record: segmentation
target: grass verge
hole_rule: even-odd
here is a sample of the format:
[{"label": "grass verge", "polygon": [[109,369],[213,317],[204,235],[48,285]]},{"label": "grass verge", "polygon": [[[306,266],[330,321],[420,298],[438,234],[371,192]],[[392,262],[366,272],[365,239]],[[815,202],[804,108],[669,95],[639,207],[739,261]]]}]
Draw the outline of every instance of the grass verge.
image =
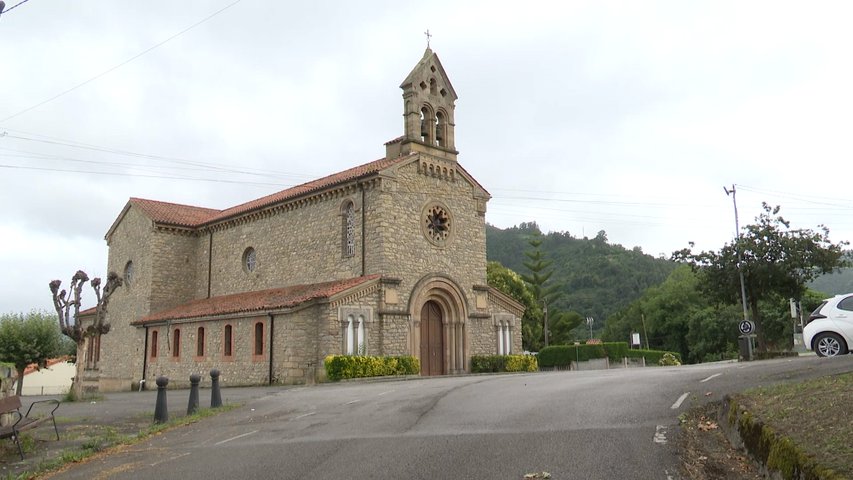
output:
[{"label": "grass verge", "polygon": [[795,478],[807,470],[815,472],[815,476],[807,475],[803,478],[853,478],[853,403],[850,399],[850,393],[853,389],[853,373],[819,378],[803,382],[751,389],[733,397],[727,420],[730,426],[737,427],[744,442],[754,456],[782,474],[783,478]]}]

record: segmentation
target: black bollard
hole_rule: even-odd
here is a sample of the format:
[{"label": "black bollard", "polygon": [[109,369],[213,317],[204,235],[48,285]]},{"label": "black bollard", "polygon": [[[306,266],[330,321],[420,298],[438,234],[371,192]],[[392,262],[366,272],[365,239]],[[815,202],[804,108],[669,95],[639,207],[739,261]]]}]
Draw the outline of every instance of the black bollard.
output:
[{"label": "black bollard", "polygon": [[211,395],[211,408],[217,408],[222,406],[221,393],[220,394],[219,379],[220,373],[218,369],[212,369],[210,372],[212,382]]},{"label": "black bollard", "polygon": [[164,423],[168,421],[168,411],[167,404],[166,387],[169,381],[167,377],[161,376],[156,379],[156,384],[158,388],[154,418],[154,423]]},{"label": "black bollard", "polygon": [[190,380],[191,386],[188,407],[187,411],[187,415],[191,415],[197,412],[199,407],[199,384],[201,379],[200,375],[194,373],[190,375]]}]

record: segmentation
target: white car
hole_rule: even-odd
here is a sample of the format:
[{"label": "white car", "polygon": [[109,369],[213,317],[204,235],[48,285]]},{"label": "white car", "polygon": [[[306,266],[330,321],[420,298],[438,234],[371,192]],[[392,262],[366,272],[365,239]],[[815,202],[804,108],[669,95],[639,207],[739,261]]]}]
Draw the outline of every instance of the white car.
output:
[{"label": "white car", "polygon": [[850,350],[853,340],[853,293],[847,293],[824,300],[814,311],[810,316],[808,323],[803,330],[803,340],[806,348],[813,350],[821,357],[830,357],[847,354]]}]

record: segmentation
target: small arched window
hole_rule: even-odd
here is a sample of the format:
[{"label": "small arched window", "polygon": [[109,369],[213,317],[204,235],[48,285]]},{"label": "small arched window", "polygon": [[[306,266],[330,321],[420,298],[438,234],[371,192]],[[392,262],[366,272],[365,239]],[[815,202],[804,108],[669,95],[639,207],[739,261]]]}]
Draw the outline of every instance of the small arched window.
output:
[{"label": "small arched window", "polygon": [[437,83],[435,79],[436,78],[431,78],[429,83],[430,89],[430,93],[431,95],[435,95],[438,93],[437,88]]},{"label": "small arched window", "polygon": [[181,333],[180,329],[175,329],[173,332],[172,356],[177,359],[180,355],[181,345]]},{"label": "small arched window", "polygon": [[152,359],[157,357],[158,351],[158,330],[152,330],[151,335],[151,344],[150,348],[151,348],[150,356]]},{"label": "small arched window", "polygon": [[354,343],[353,338],[355,333],[354,329],[355,327],[354,323],[355,321],[353,315],[347,315],[346,335],[345,340],[346,345],[346,349],[345,353],[348,355],[354,354]]},{"label": "small arched window", "polygon": [[264,349],[264,326],[263,322],[257,322],[254,326],[254,355],[263,355]]},{"label": "small arched window", "polygon": [[225,325],[224,329],[223,350],[223,355],[227,357],[232,356],[233,352],[232,348],[233,346],[232,342],[233,340],[232,329],[232,325],[228,324],[230,325]]},{"label": "small arched window", "polygon": [[356,222],[354,205],[352,201],[348,201],[344,206],[342,214],[342,223],[343,231],[342,233],[343,257],[351,257],[355,255],[355,222]]},{"label": "small arched window", "polygon": [[204,356],[205,331],[204,327],[199,327],[197,333],[197,347],[196,356]]}]

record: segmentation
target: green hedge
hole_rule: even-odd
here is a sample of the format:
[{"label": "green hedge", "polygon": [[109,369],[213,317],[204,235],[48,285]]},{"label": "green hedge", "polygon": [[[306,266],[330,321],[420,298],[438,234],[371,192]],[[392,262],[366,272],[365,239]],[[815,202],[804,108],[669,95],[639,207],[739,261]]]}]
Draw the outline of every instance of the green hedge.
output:
[{"label": "green hedge", "polygon": [[681,358],[680,353],[656,350],[636,349],[630,349],[627,353],[627,358],[645,358],[646,365],[659,365],[661,360],[665,354],[669,353],[673,355],[681,362]]},{"label": "green hedge", "polygon": [[396,375],[413,375],[420,373],[420,364],[417,358],[410,356],[388,357],[374,356],[330,355],[325,358],[324,365],[327,378],[333,381],[344,379]]},{"label": "green hedge", "polygon": [[607,358],[616,363],[628,355],[629,348],[627,342],[611,342],[599,344],[559,345],[546,347],[541,350],[538,355],[538,362],[540,367],[563,367],[568,366],[574,361],[587,361],[592,359]]},{"label": "green hedge", "polygon": [[478,373],[501,372],[534,372],[538,370],[538,365],[536,357],[532,355],[475,355],[471,357],[471,373]]}]

